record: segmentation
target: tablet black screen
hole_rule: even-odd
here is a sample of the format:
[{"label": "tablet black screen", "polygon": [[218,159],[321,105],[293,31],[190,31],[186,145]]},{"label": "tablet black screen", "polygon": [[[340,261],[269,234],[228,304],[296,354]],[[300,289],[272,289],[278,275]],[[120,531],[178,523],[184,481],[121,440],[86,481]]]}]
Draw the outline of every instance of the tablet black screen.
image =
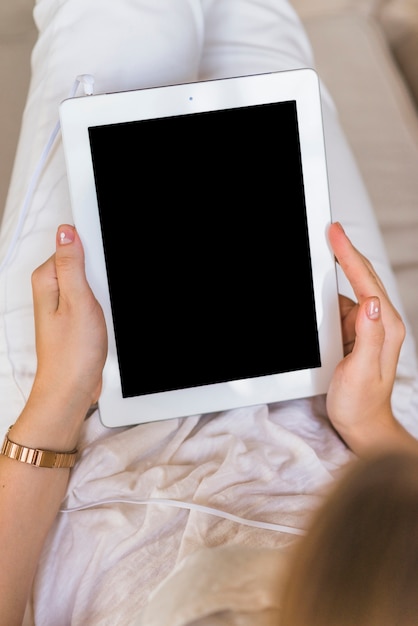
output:
[{"label": "tablet black screen", "polygon": [[122,386],[125,397],[321,366],[320,358],[307,227],[296,108],[295,101],[95,127],[89,131]]}]

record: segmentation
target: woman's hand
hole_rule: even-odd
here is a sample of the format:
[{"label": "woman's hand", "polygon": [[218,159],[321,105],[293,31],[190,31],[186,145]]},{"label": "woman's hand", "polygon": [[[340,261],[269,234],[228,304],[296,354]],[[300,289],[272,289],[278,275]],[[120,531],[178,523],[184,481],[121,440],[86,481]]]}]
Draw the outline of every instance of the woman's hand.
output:
[{"label": "woman's hand", "polygon": [[65,225],[59,227],[56,237],[56,253],[32,274],[37,360],[37,370],[32,390],[25,409],[13,429],[14,436],[22,435],[33,441],[29,430],[39,430],[36,445],[46,447],[48,438],[54,450],[76,444],[80,426],[88,409],[98,398],[100,393],[102,372],[107,352],[107,336],[103,313],[87,282],[84,267],[84,254],[81,241],[74,227]]},{"label": "woman's hand", "polygon": [[327,396],[327,409],[331,421],[338,432],[355,453],[362,454],[377,446],[415,445],[415,442],[393,417],[391,399],[400,350],[405,336],[405,328],[402,320],[390,300],[385,289],[371,264],[351,243],[339,223],[330,225],[329,240],[337,260],[352,286],[358,301],[357,306],[345,297],[341,303],[341,315],[345,357],[336,368]]},{"label": "woman's hand", "polygon": [[44,386],[62,390],[66,393],[86,398],[89,404],[96,401],[100,393],[102,372],[107,352],[107,339],[103,313],[86,280],[84,265],[84,253],[80,239],[74,227],[66,225],[58,229],[56,240],[56,253],[33,273],[32,278],[35,319],[36,345],[38,364],[36,381]]}]

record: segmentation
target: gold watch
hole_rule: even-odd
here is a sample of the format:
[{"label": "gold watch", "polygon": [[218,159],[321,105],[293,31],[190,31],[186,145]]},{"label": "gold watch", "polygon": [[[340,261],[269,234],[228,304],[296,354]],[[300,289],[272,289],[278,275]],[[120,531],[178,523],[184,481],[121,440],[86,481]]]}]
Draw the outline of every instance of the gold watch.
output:
[{"label": "gold watch", "polygon": [[12,425],[8,430],[1,448],[0,453],[2,455],[36,467],[51,468],[72,468],[76,460],[77,450],[66,452],[57,452],[31,448],[15,443],[8,438]]}]

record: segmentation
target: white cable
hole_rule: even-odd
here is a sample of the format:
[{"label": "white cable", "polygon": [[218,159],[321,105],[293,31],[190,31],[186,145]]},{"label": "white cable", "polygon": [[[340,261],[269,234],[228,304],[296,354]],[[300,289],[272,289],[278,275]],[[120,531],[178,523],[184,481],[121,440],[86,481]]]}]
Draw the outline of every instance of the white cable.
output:
[{"label": "white cable", "polygon": [[169,506],[182,509],[194,510],[215,516],[244,525],[284,533],[300,535],[304,535],[305,531],[300,529],[273,523],[262,522],[240,517],[215,508],[202,505],[192,502],[186,502],[169,499],[160,498],[140,499],[133,499],[115,498],[113,499],[106,499],[86,504],[68,508],[64,508],[59,511],[62,513],[70,513],[112,504],[130,504],[139,505],[156,504]]},{"label": "white cable", "polygon": [[[0,265],[0,273],[5,269],[9,262],[22,231],[32,198],[47,159],[60,129],[60,122],[58,121],[53,129],[41,154],[41,156],[30,180],[23,202],[17,225],[5,256]],[[78,75],[75,80],[67,98],[73,98],[76,94],[80,83],[84,84],[83,85],[85,95],[93,95],[94,77],[88,74]]]}]

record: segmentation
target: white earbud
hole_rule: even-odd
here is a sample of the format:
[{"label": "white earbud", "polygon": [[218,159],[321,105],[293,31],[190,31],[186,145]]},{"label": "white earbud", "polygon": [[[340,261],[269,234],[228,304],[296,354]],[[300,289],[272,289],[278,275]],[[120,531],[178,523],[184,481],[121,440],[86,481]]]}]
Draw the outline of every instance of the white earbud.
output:
[{"label": "white earbud", "polygon": [[94,91],[94,84],[95,80],[93,76],[89,74],[83,74],[78,76],[77,75],[77,79],[83,86],[85,95],[93,95]]}]

